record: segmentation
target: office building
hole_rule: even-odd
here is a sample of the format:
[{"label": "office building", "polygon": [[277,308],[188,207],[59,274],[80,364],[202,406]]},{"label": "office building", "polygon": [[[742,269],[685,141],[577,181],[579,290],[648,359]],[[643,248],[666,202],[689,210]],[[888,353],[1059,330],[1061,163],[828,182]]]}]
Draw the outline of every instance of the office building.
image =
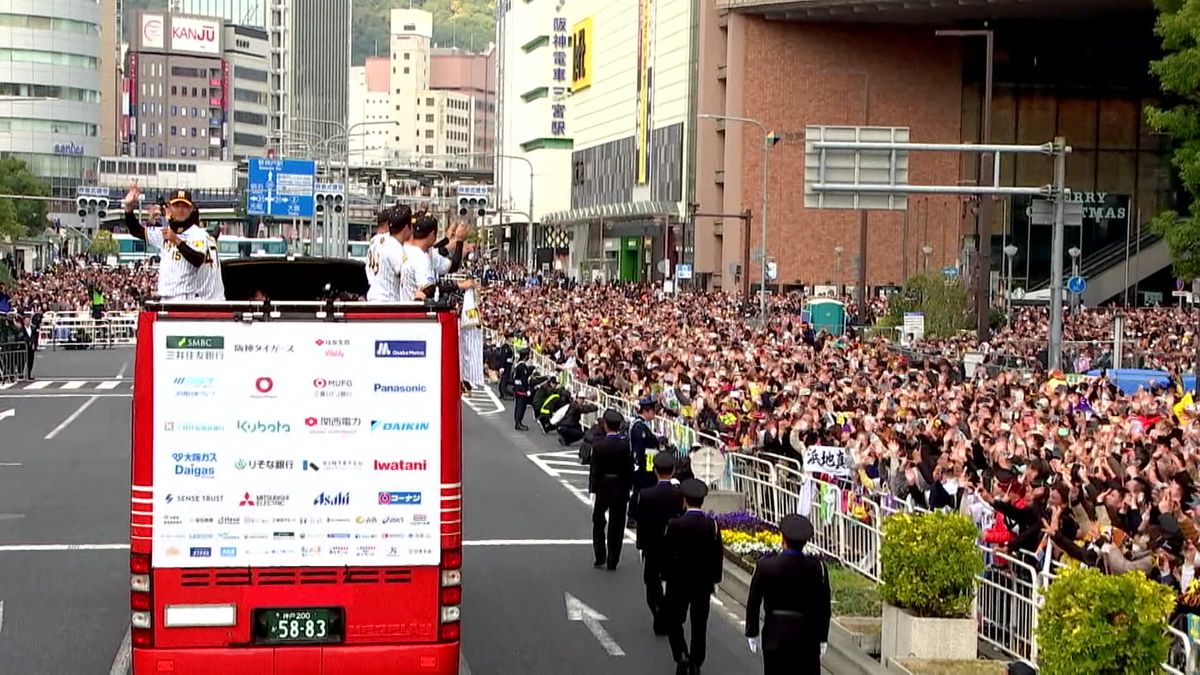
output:
[{"label": "office building", "polygon": [[482,53],[474,53],[453,49],[434,48],[432,52],[429,89],[436,91],[447,91],[470,97],[472,106],[472,133],[474,138],[471,152],[476,155],[472,160],[472,165],[481,169],[491,168],[493,162],[495,145],[496,107],[496,51],[494,46],[490,46]]},{"label": "office building", "polygon": [[99,67],[102,45],[101,22],[101,4],[96,2],[72,3],[11,0],[0,7],[0,156],[19,158],[27,164],[35,175],[47,180],[54,196],[73,197],[77,185],[95,178],[96,159],[100,156],[101,97],[102,85]]},{"label": "office building", "polygon": [[280,148],[284,143],[321,145],[320,153],[330,152],[334,158],[346,154],[348,147],[343,136],[348,117],[352,6],[351,0],[271,0],[267,20],[273,55],[271,88],[274,93],[270,106],[277,119],[272,121],[271,142]]},{"label": "office building", "polygon": [[126,69],[129,94],[127,136],[131,155],[138,157],[228,160],[229,152],[228,126],[230,70],[223,58],[224,27],[221,18],[142,13],[135,16],[135,25],[139,29],[134,33]]},{"label": "office building", "polygon": [[388,156],[389,138],[393,131],[392,125],[382,123],[392,121],[389,87],[390,57],[368,57],[363,66],[356,66],[351,69],[349,101],[349,126],[353,129],[349,141],[351,162],[372,165],[384,163]]},{"label": "office building", "polygon": [[433,28],[433,16],[429,12],[413,9],[392,9],[390,17],[390,54],[389,89],[395,125],[393,129],[391,149],[397,159],[410,161],[421,155],[432,155],[434,151],[426,152],[417,125],[433,112],[422,110],[422,95],[428,88],[430,71],[431,43]]},{"label": "office building", "polygon": [[99,0],[100,18],[100,43],[99,62],[100,84],[100,145],[99,149],[102,154],[114,154],[120,151],[122,137],[120,123],[120,109],[122,72],[123,68],[121,26],[119,19],[118,0]]},{"label": "office building", "polygon": [[232,158],[238,160],[250,157],[264,156],[267,150],[270,125],[270,44],[268,34],[262,29],[245,26],[226,25],[225,29],[224,52],[225,60],[231,71],[230,117],[226,122],[232,133]]}]

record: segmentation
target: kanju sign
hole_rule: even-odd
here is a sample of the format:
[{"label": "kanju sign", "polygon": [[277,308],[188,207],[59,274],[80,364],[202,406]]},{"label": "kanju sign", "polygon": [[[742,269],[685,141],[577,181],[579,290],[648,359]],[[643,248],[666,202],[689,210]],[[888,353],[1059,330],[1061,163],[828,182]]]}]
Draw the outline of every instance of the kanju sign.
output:
[{"label": "kanju sign", "polygon": [[176,51],[185,51],[218,56],[221,52],[220,43],[222,24],[220,20],[174,16],[171,20],[171,50]]}]

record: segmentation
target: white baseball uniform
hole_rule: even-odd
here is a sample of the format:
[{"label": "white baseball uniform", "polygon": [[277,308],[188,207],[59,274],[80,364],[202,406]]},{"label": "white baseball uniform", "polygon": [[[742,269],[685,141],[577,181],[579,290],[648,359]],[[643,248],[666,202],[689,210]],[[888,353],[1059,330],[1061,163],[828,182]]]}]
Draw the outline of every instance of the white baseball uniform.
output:
[{"label": "white baseball uniform", "polygon": [[165,241],[161,227],[151,226],[145,230],[147,244],[160,252],[160,260],[158,278],[158,294],[163,301],[202,300],[225,301],[225,295],[216,240],[202,227],[193,224],[178,236],[181,241],[204,256],[206,261],[199,267],[194,266],[183,257],[174,243]]},{"label": "white baseball uniform", "polygon": [[367,295],[367,300],[371,302],[398,302],[404,300],[402,277],[404,270],[407,266],[406,253],[407,246],[403,245],[394,237],[388,235],[380,244],[376,250],[378,263],[376,271]]},{"label": "white baseball uniform", "polygon": [[414,301],[419,290],[436,283],[436,278],[430,254],[418,247],[410,244],[404,244],[405,258],[404,268],[401,273],[402,301]]},{"label": "white baseball uniform", "polygon": [[387,233],[377,233],[370,238],[365,269],[369,284],[373,286],[381,265],[381,255],[380,250],[387,239],[392,237]]},{"label": "white baseball uniform", "polygon": [[476,291],[473,287],[464,291],[459,323],[460,331],[460,363],[461,379],[474,386],[482,387],[486,385],[483,364],[483,335]]}]

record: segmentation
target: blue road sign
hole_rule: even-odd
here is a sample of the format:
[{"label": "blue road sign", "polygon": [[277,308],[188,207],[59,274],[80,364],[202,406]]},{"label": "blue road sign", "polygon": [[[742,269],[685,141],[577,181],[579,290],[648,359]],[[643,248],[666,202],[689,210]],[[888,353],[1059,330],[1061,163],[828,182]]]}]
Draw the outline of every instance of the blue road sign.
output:
[{"label": "blue road sign", "polygon": [[1081,294],[1086,289],[1086,282],[1084,278],[1080,276],[1073,276],[1068,279],[1067,286],[1068,291],[1074,294]]},{"label": "blue road sign", "polygon": [[252,215],[262,215],[280,217],[312,218],[314,210],[314,186],[316,169],[315,162],[307,160],[249,158],[248,167],[248,181],[247,214]]},{"label": "blue road sign", "polygon": [[957,267],[952,266],[948,266],[943,268],[942,272],[945,277],[950,278],[954,278],[958,276],[958,271]]}]

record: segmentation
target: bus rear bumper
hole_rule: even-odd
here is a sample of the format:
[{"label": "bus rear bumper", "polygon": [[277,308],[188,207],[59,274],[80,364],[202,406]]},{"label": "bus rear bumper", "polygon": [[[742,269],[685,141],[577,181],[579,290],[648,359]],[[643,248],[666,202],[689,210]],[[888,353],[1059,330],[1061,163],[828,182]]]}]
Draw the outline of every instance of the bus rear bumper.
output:
[{"label": "bus rear bumper", "polygon": [[253,647],[249,648],[133,649],[132,675],[250,675],[459,675],[460,642],[447,643],[402,645],[363,645],[328,647]]}]

